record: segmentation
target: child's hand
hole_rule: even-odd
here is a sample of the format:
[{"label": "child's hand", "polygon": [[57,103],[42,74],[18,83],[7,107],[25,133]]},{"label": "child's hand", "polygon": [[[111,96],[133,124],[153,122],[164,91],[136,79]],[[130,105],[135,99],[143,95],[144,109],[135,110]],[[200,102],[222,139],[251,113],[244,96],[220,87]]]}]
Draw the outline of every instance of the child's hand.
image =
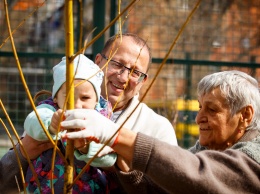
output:
[{"label": "child's hand", "polygon": [[75,139],[74,141],[74,145],[75,149],[77,149],[82,153],[86,154],[88,151],[90,142],[86,141],[88,140],[82,139]]},{"label": "child's hand", "polygon": [[63,131],[62,130],[60,127],[60,122],[64,121],[63,120],[63,118],[62,109],[57,110],[54,114],[53,114],[49,128],[50,133],[53,134],[57,134],[59,128],[59,131]]},{"label": "child's hand", "polygon": [[[103,144],[99,144],[92,141],[93,142],[88,143],[88,147],[87,150],[83,148],[84,149],[77,149],[83,154],[88,154],[86,155],[90,158],[94,157],[94,156],[103,146]],[[114,151],[113,149],[108,146],[105,146],[99,153],[97,156],[97,157],[101,157],[110,153],[113,153]]]},{"label": "child's hand", "polygon": [[[92,141],[93,142],[88,143],[89,147],[86,153],[84,150],[75,150],[74,153],[75,157],[79,160],[88,163],[91,159],[92,161],[90,165],[94,167],[99,167],[106,168],[107,171],[109,169],[106,167],[112,167],[115,163],[117,159],[117,155],[111,147],[106,146],[99,152],[99,151],[103,146],[105,144],[98,144]],[[99,153],[96,158],[94,160],[93,158],[97,153],[98,151]]]}]

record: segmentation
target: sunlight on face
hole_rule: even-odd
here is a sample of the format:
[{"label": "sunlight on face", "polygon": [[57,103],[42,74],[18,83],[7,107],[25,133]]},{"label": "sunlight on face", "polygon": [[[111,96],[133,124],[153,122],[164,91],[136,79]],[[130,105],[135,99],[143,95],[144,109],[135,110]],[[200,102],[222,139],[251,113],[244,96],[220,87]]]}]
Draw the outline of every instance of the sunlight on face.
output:
[{"label": "sunlight on face", "polygon": [[[77,85],[78,83],[82,83],[81,84],[74,88],[74,108],[77,109],[84,109],[82,108],[89,109],[94,109],[97,103],[97,98],[95,90],[93,86],[90,82],[86,81],[82,82],[82,80],[74,80],[74,85]],[[56,100],[59,107],[59,108],[63,108],[65,100],[66,100],[66,83],[64,83],[59,90],[56,96]]]},{"label": "sunlight on face", "polygon": [[220,88],[218,88],[203,96],[198,99],[199,103],[200,109],[196,118],[196,122],[199,126],[200,132],[199,140],[201,145],[210,148],[208,149],[222,150],[226,149],[230,142],[234,142],[239,138],[238,129],[239,120],[240,116],[240,112],[231,117],[230,113],[230,109],[226,103],[225,97],[221,96]]},{"label": "sunlight on face", "polygon": [[[128,71],[124,71],[122,74],[118,75],[116,72],[106,71],[106,68],[104,68],[104,72],[106,77],[102,85],[102,96],[106,98],[106,88],[107,90],[108,99],[111,103],[113,107],[117,102],[119,100],[115,110],[120,110],[124,108],[128,104],[129,100],[133,98],[139,91],[143,84],[146,80],[141,81],[140,83],[136,81],[130,79],[128,83]],[[111,58],[118,62],[123,64],[129,68],[135,67],[138,71],[146,73],[148,67],[149,61],[149,54],[147,49],[142,50],[142,46],[134,43],[132,39],[128,37],[124,37],[122,42],[120,45],[120,39],[116,40],[116,43],[113,48],[118,48],[117,53]],[[101,67],[106,64],[107,60],[104,59],[100,56],[101,59],[99,65]],[[105,53],[106,57],[109,57],[110,50]]]}]

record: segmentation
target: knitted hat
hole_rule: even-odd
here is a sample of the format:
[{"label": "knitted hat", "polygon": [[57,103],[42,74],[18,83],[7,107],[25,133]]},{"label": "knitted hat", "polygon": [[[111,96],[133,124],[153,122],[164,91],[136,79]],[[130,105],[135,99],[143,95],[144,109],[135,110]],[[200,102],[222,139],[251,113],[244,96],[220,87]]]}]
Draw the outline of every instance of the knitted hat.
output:
[{"label": "knitted hat", "polygon": [[[75,79],[82,79],[87,80],[93,85],[96,92],[98,101],[99,101],[101,89],[101,82],[102,84],[104,74],[96,64],[85,56],[86,55],[80,54],[75,58],[73,62],[74,66]],[[61,62],[53,67],[53,79],[54,81],[52,93],[52,98],[54,98],[59,89],[62,85],[62,84],[66,82],[66,57],[63,57]]]}]

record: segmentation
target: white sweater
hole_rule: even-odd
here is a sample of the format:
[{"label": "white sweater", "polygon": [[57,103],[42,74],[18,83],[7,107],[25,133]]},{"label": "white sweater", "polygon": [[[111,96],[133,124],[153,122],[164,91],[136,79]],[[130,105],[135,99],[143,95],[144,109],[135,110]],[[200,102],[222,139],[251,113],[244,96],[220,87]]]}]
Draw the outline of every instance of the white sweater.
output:
[{"label": "white sweater", "polygon": [[[126,122],[124,125],[125,128],[151,136],[160,140],[168,143],[172,145],[178,145],[177,142],[175,131],[172,125],[169,121],[169,120],[162,116],[156,113],[144,103],[140,103],[138,107],[128,120]],[[139,101],[138,99],[139,95],[136,95],[131,101],[129,105],[126,110],[125,109],[116,121],[116,123],[120,125],[126,120],[137,105],[138,105]]]}]

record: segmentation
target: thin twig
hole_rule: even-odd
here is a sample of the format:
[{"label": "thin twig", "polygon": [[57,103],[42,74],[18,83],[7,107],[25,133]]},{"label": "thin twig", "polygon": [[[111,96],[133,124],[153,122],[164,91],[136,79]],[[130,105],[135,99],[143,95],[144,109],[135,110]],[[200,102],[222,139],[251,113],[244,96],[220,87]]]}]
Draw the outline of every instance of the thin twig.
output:
[{"label": "thin twig", "polygon": [[[23,74],[21,67],[16,50],[13,38],[11,31],[10,21],[9,18],[7,2],[8,1],[4,0],[5,4],[5,9],[7,25],[10,37],[11,42],[14,55],[16,61],[17,67],[18,68],[21,80],[25,89],[25,91],[29,99],[31,105],[36,114],[38,120],[43,130],[47,137],[53,145],[54,146],[55,146],[55,142],[52,139],[41,120],[39,116],[35,106],[29,90]],[[64,162],[67,163],[63,155],[59,149],[58,147],[57,150]]]},{"label": "thin twig", "polygon": [[[155,81],[161,70],[163,66],[167,60],[169,55],[176,43],[183,31],[186,26],[197,9],[201,1],[202,0],[198,0],[198,1],[193,9],[190,13],[186,20],[182,26],[176,37],[173,42],[165,57],[162,62],[159,69],[158,70],[155,77],[153,79],[145,93],[142,97],[139,102],[134,109],[130,114],[125,120],[111,137],[106,141],[101,149],[105,147],[110,142],[123,126],[132,115],[143,100],[145,96],[148,92],[152,85]],[[94,157],[97,155],[101,151],[98,151]],[[87,163],[94,161],[92,160]],[[82,169],[85,169],[86,165],[85,167]]]},{"label": "thin twig", "polygon": [[91,45],[105,33],[118,19],[120,17],[138,0],[132,0],[126,8],[116,17],[104,28],[101,32],[97,35],[85,46],[83,46],[85,47],[81,49],[70,59],[73,60],[78,54],[82,53],[82,50],[86,50],[86,48],[87,48]]},{"label": "thin twig", "polygon": [[[19,145],[20,143],[20,148],[22,148],[22,150],[25,154],[27,160],[29,164],[29,166],[32,171],[33,176],[35,176],[35,179],[40,192],[41,194],[41,190],[39,181],[37,177],[38,177],[32,164],[27,152],[26,152],[22,143],[17,132],[16,131],[14,126],[4,106],[0,98],[0,106],[2,109],[8,121],[10,126],[11,126],[11,130],[12,129],[15,136],[18,141]],[[25,186],[26,187],[25,183],[24,178],[22,178],[24,187],[24,192],[26,192]],[[20,167],[21,169],[22,167],[20,161],[19,163],[20,159],[18,159],[18,163]],[[9,134],[8,130],[6,130],[7,134]],[[14,146],[14,148],[16,151],[17,152],[16,148]],[[18,155],[17,156],[18,158]],[[23,176],[23,173],[22,174]]]},{"label": "thin twig", "polygon": [[[25,190],[25,183],[23,171],[20,159],[18,155],[18,152],[14,142],[11,136],[11,135],[8,130],[6,126],[0,117],[0,122],[1,122],[10,140],[13,146],[18,163],[19,168],[22,181],[24,190]],[[15,177],[16,181],[19,192],[20,194],[20,189],[18,181],[16,175]]]},{"label": "thin twig", "polygon": [[[34,9],[29,15],[26,15],[28,16],[24,18],[12,32],[11,34],[13,35],[18,29],[18,28],[22,26],[26,20],[30,18],[37,10],[45,4],[46,0],[44,0],[41,4]],[[0,50],[1,49],[10,37],[10,34],[2,43],[0,46]]]}]

